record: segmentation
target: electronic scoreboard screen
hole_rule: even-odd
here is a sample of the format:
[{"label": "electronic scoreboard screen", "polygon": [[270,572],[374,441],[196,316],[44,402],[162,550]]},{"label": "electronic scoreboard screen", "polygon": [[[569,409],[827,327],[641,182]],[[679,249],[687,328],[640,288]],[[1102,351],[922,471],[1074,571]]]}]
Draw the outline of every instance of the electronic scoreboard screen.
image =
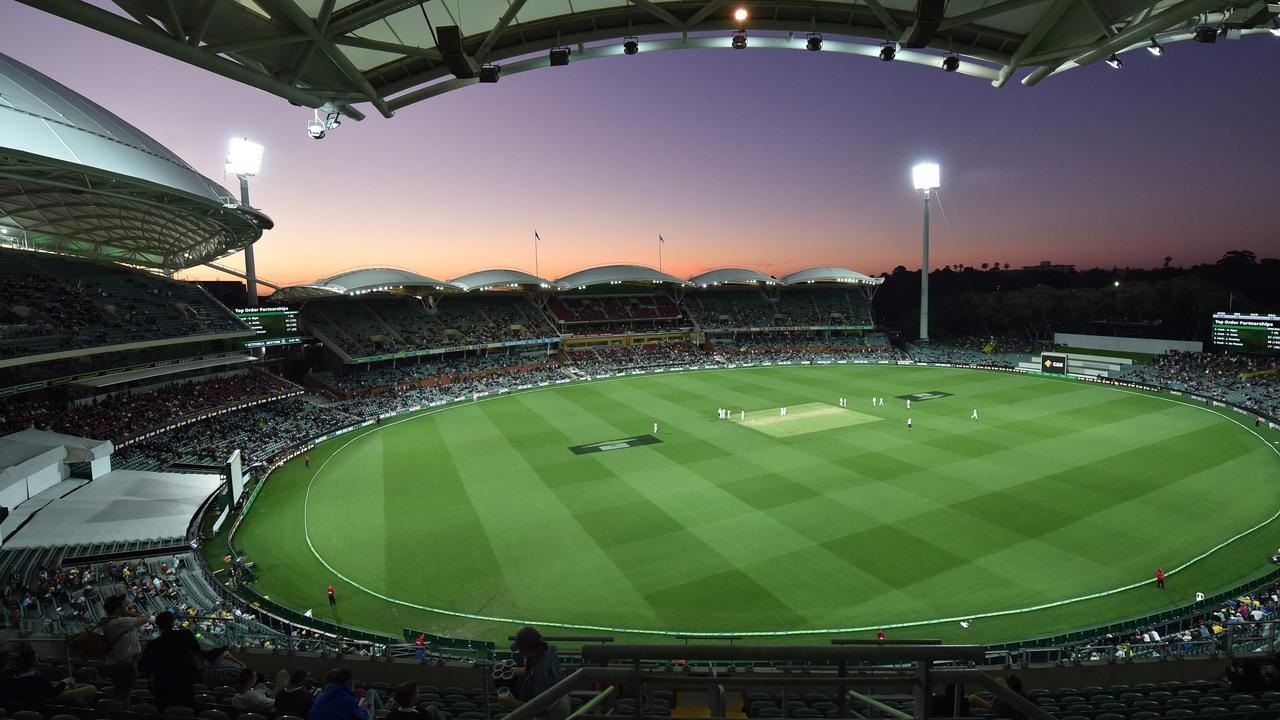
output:
[{"label": "electronic scoreboard screen", "polygon": [[1215,313],[1213,317],[1211,340],[1214,346],[1245,352],[1280,355],[1280,315],[1266,314]]},{"label": "electronic scoreboard screen", "polygon": [[296,344],[300,344],[304,338],[298,319],[298,311],[285,308],[244,308],[235,310],[235,315],[256,332],[254,337],[245,341],[245,348],[253,348]]}]

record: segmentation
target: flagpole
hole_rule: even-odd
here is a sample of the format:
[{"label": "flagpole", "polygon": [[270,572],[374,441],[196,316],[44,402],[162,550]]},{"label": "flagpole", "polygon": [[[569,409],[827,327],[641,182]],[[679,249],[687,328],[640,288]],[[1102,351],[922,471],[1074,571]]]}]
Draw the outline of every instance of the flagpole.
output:
[{"label": "flagpole", "polygon": [[658,243],[658,251],[659,261],[658,268],[661,273],[662,267],[663,263],[662,258],[662,250],[664,242],[660,234],[659,236]]},{"label": "flagpole", "polygon": [[535,230],[534,237],[535,265],[535,276],[540,278],[539,259],[539,236]]}]

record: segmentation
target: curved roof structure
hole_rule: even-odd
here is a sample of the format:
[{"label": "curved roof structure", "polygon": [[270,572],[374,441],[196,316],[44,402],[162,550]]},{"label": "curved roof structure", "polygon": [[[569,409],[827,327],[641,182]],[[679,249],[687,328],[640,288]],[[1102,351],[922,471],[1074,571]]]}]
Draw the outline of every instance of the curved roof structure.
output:
[{"label": "curved roof structure", "polygon": [[557,279],[555,284],[566,290],[593,286],[630,283],[667,283],[685,286],[688,282],[649,267],[641,265],[618,264],[588,268]]},{"label": "curved roof structure", "polygon": [[[577,0],[481,0],[417,2],[402,0],[332,0],[325,2],[214,0],[199,2],[132,0],[128,18],[79,0],[52,3],[24,0],[27,4],[275,94],[297,104],[338,110],[358,119],[363,115],[351,105],[368,102],[386,116],[407,105],[477,82],[481,65],[499,64],[502,76],[548,66],[551,47],[570,47],[572,61],[623,54],[621,38],[636,37],[639,52],[698,47],[730,47],[730,35],[741,26],[748,34],[748,48],[805,48],[809,32],[823,35],[821,50],[877,57],[882,44],[891,40],[904,48],[896,60],[939,68],[943,56],[954,51],[962,57],[956,72],[986,79],[999,88],[1019,74],[1024,85],[1032,85],[1053,74],[1108,58],[1112,54],[1145,46],[1153,36],[1163,43],[1190,38],[1193,27],[1204,23],[1235,33],[1265,33],[1280,7],[1257,0],[813,0]],[[750,11],[744,24],[732,19],[738,6]]]},{"label": "curved roof structure", "polygon": [[332,287],[312,285],[294,285],[280,288],[269,296],[270,300],[274,302],[297,302],[314,299],[342,295],[342,291]]},{"label": "curved roof structure", "polygon": [[494,287],[511,286],[527,286],[550,287],[550,281],[538,277],[521,271],[510,269],[495,268],[473,272],[454,278],[448,282],[464,291],[481,290]]},{"label": "curved roof structure", "polygon": [[816,267],[798,271],[782,278],[782,283],[786,285],[792,285],[818,283],[845,283],[869,285],[879,285],[884,282],[884,278],[872,277],[849,269],[836,267]]},{"label": "curved roof structure", "polygon": [[774,284],[779,282],[775,279],[758,271],[746,268],[722,268],[703,273],[690,278],[690,282],[697,286],[702,287],[725,284]]},{"label": "curved roof structure", "polygon": [[352,295],[386,291],[408,287],[432,288],[438,291],[457,290],[451,284],[404,269],[375,267],[349,270],[316,281],[310,285],[316,288],[330,289],[338,293]]},{"label": "curved roof structure", "polygon": [[197,172],[161,144],[95,103],[7,56],[0,55],[0,188],[0,222],[9,237],[29,246],[171,270],[194,266],[240,250],[258,239],[273,223],[261,212],[240,206],[226,189]]}]

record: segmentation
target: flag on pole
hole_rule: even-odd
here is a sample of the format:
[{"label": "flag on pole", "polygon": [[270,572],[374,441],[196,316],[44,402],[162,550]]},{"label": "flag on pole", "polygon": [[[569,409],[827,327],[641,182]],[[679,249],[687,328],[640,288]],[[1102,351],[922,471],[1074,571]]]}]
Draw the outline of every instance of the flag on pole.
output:
[{"label": "flag on pole", "polygon": [[659,243],[661,244],[665,244],[665,241],[661,235],[660,233],[659,238]]},{"label": "flag on pole", "polygon": [[535,242],[540,242],[541,240],[536,230],[535,231]]}]

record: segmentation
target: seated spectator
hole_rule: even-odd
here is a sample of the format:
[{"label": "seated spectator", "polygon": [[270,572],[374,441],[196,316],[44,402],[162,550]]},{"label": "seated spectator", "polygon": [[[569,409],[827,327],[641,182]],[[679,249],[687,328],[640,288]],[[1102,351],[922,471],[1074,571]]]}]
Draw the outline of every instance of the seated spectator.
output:
[{"label": "seated spectator", "polygon": [[51,702],[62,705],[73,704],[88,706],[95,699],[97,691],[93,685],[78,685],[71,677],[58,682],[52,682],[42,675],[37,666],[37,654],[30,645],[22,644],[13,658],[14,663],[13,672],[0,682],[0,693],[5,699],[19,702],[40,703]]},{"label": "seated spectator", "polygon": [[202,674],[203,683],[211,687],[224,686],[234,686],[239,678],[241,671],[246,667],[243,663],[229,653],[227,647],[218,647],[210,650],[206,653],[204,670]]},{"label": "seated spectator", "polygon": [[290,671],[288,681],[285,687],[278,689],[275,696],[274,707],[277,712],[302,718],[308,717],[315,698],[313,690],[305,684],[307,673],[306,669],[295,669]]},{"label": "seated spectator", "polygon": [[231,706],[239,710],[262,713],[273,710],[275,706],[273,698],[266,692],[258,687],[259,675],[253,668],[246,667],[241,670],[235,687],[237,691],[230,701]]},{"label": "seated spectator", "polygon": [[367,701],[363,699],[357,700],[354,691],[354,675],[350,669],[345,667],[332,670],[326,677],[326,685],[316,697],[307,720],[368,720],[369,714],[366,708]]},{"label": "seated spectator", "polygon": [[418,708],[418,685],[414,682],[407,682],[398,686],[394,692],[393,698],[396,708],[389,712],[384,720],[424,720]]}]

